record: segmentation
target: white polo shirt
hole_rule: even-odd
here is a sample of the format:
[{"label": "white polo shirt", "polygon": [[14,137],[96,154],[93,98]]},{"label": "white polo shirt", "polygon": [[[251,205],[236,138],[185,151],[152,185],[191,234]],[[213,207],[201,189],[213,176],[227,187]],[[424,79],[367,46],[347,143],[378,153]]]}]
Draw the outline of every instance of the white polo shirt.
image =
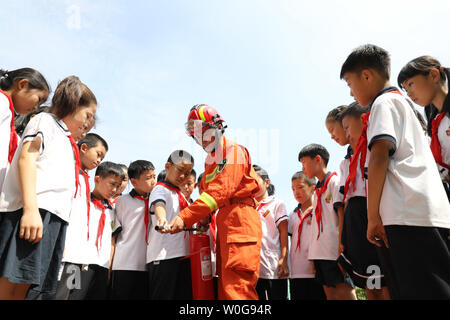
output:
[{"label": "white polo shirt", "polygon": [[165,187],[157,184],[150,195],[150,211],[152,223],[149,233],[149,244],[147,247],[146,263],[162,260],[166,260],[178,257],[182,257],[189,254],[189,232],[182,232],[175,234],[161,234],[153,228],[157,225],[157,220],[154,214],[154,204],[161,202],[165,203],[166,211],[166,219],[168,223],[180,212],[179,200],[177,192],[170,190]]},{"label": "white polo shirt", "polygon": [[[114,224],[115,229],[121,229],[116,240],[115,251],[112,268],[112,270],[146,271],[146,259],[147,245],[145,239],[146,231],[145,220],[145,214],[149,215],[149,212],[145,212],[145,202],[135,197],[137,194],[134,189],[129,194],[123,195],[118,199],[115,205],[115,212],[116,212]],[[149,230],[152,225],[149,222]]]},{"label": "white polo shirt", "polygon": [[[311,243],[310,245],[308,259],[313,260],[337,260],[338,256],[339,238],[339,221],[337,213],[334,208],[335,199],[342,199],[342,194],[339,193],[339,176],[334,175],[328,183],[326,191],[322,194],[321,198],[323,231],[321,231],[319,238],[319,228],[316,219],[315,211],[319,200],[315,196],[314,203],[314,211],[312,220]],[[316,187],[317,188],[322,186],[330,173],[325,176],[324,180],[319,182]]]},{"label": "white polo shirt", "polygon": [[[93,250],[89,249],[90,243],[88,240],[88,216],[87,218],[88,200],[86,194],[86,186],[84,178],[82,174],[79,175],[80,187],[80,192],[72,202],[71,212],[68,227],[67,227],[65,244],[64,255],[62,261],[78,264],[90,264],[94,262],[95,255],[92,256]],[[89,239],[96,238],[97,230],[89,229]],[[90,209],[90,221],[92,218],[92,203]]]},{"label": "white polo shirt", "polygon": [[[423,131],[412,109],[403,96],[397,93],[388,92],[378,96],[374,101],[371,108],[367,133],[369,151],[373,143],[378,140],[387,140],[392,142],[393,146],[390,155],[386,177],[380,201],[380,215],[384,225],[402,225],[450,228],[450,206],[436,166],[435,161]],[[366,163],[370,158],[370,153],[368,152]]]},{"label": "white polo shirt", "polygon": [[0,192],[2,191],[2,187],[5,179],[6,173],[9,167],[8,157],[9,151],[10,136],[12,115],[10,109],[10,101],[6,95],[2,92],[0,92],[0,146]]},{"label": "white polo shirt", "polygon": [[[447,113],[442,119],[439,126],[437,135],[441,148],[442,161],[446,164],[450,165],[450,119]],[[449,175],[449,170],[439,165],[438,166],[441,175],[441,179],[444,180],[447,175]]]},{"label": "white polo shirt", "polygon": [[260,261],[260,270],[259,277],[263,279],[278,279],[278,263],[281,254],[280,235],[278,227],[281,222],[288,219],[287,211],[284,203],[279,199],[273,196],[269,196],[260,202],[257,209],[261,220],[262,229],[262,233]]},{"label": "white polo shirt", "polygon": [[[350,198],[355,197],[367,197],[366,188],[366,179],[363,180],[363,177],[360,166],[360,162],[361,154],[358,155],[357,164],[355,182],[355,188],[354,190],[354,186],[351,182],[349,185],[346,197],[346,203]],[[347,178],[349,173],[349,169],[348,164],[349,166],[350,162],[348,162],[346,172],[347,174],[344,180],[344,183]]]},{"label": "white polo shirt", "polygon": [[38,135],[41,139],[40,154],[36,161],[36,191],[38,207],[46,210],[56,215],[65,221],[69,221],[70,212],[75,192],[75,160],[72,146],[68,138],[71,134],[64,122],[58,119],[52,114],[43,112],[33,117],[30,121],[25,129],[11,164],[11,166],[6,175],[3,189],[0,195],[0,212],[11,212],[23,208],[21,192],[18,181],[18,159],[24,142],[35,140]]},{"label": "white polo shirt", "polygon": [[[313,267],[313,262],[308,259],[310,243],[312,239],[311,236],[312,228],[311,230],[313,215],[307,215],[312,212],[313,208],[304,212],[298,208],[289,214],[289,226],[288,230],[291,235],[290,260],[290,278],[315,278],[315,273]],[[299,225],[303,219],[300,241],[300,247],[297,249]],[[301,219],[298,215],[297,209],[300,213]]]},{"label": "white polo shirt", "polygon": [[108,207],[105,210],[105,223],[102,236],[100,241],[99,239],[99,248],[97,248],[96,243],[98,232],[98,228],[102,211],[102,209],[97,207],[93,202],[94,197],[91,193],[90,214],[89,228],[90,232],[89,241],[88,240],[89,251],[88,255],[93,257],[91,264],[98,265],[105,268],[109,268],[111,256],[111,246],[113,229],[114,215],[114,210],[107,199],[101,202]]}]

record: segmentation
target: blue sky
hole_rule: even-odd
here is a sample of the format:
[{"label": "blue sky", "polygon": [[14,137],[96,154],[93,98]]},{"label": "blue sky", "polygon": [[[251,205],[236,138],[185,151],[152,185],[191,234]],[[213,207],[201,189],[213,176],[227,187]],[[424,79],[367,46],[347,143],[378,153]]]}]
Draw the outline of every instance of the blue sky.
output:
[{"label": "blue sky", "polygon": [[226,0],[220,1],[180,0],[160,1],[78,0],[1,1],[0,22],[3,38],[0,53],[0,68],[11,69],[29,66],[41,71],[55,89],[58,82],[69,75],[76,75],[93,90],[98,100],[98,124],[93,131],[103,136],[111,146],[106,160],[127,164],[136,159],[147,159],[154,163],[157,172],[163,169],[166,159],[173,150],[182,148],[192,153],[196,159],[195,171],[202,172],[205,152],[183,133],[189,108],[196,103],[206,103],[217,108],[228,125],[226,136],[248,147],[254,162],[267,170],[279,196],[291,210],[296,204],[290,189],[290,177],[302,167],[296,158],[301,147],[313,142],[323,144],[331,154],[329,170],[337,170],[346,150],[331,140],[324,124],[325,115],[334,107],[352,102],[346,83],[339,79],[340,67],[349,53],[360,44],[374,43],[391,52],[393,85],[401,67],[413,58],[425,54],[435,56],[445,65],[450,66],[450,46],[446,45],[448,25],[444,13],[450,10],[449,1],[375,1]]}]

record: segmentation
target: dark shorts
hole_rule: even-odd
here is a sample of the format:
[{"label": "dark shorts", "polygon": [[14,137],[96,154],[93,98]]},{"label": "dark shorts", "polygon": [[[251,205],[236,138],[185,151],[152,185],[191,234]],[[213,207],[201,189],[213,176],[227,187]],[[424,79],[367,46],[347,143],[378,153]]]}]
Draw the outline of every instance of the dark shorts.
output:
[{"label": "dark shorts", "polygon": [[312,278],[295,278],[289,279],[290,287],[290,300],[326,300],[326,296],[322,286],[316,279]]},{"label": "dark shorts", "polygon": [[256,286],[256,290],[258,294],[259,300],[287,300],[288,288],[288,279],[265,279],[259,278]]},{"label": "dark shorts", "polygon": [[316,270],[316,278],[319,283],[328,287],[335,287],[337,284],[346,282],[345,279],[338,265],[337,261],[329,260],[313,260],[314,266]]},{"label": "dark shorts", "polygon": [[389,246],[389,252],[398,287],[399,295],[398,299],[439,299],[450,300],[450,272],[449,229],[429,227],[391,225],[385,227],[387,237]]},{"label": "dark shorts", "polygon": [[136,271],[120,270],[116,270],[112,271],[111,288],[110,299],[115,300],[148,300],[148,271]]},{"label": "dark shorts", "polygon": [[20,222],[23,213],[22,209],[14,212],[0,213],[1,217],[0,224],[0,277],[6,277],[11,283],[24,284],[31,284],[30,289],[40,292],[49,293],[53,293],[56,291],[58,272],[59,271],[64,247],[67,224],[64,220],[46,210],[39,209],[43,224],[43,237],[38,243],[33,244],[23,239],[19,238]]},{"label": "dark shorts", "polygon": [[349,200],[344,216],[342,235],[341,239],[344,246],[344,251],[338,259],[338,263],[342,266],[351,278],[354,284],[361,288],[372,288],[375,281],[375,287],[379,288],[385,285],[383,272],[379,260],[376,247],[367,240],[367,227],[368,223],[367,214],[367,198],[363,197],[352,197]]}]

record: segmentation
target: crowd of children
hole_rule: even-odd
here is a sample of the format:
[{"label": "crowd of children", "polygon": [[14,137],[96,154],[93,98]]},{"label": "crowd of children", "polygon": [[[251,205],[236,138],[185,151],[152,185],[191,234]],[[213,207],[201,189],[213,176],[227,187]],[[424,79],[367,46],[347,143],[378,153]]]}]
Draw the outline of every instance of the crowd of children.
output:
[{"label": "crowd of children", "polygon": [[[211,105],[196,105],[189,111],[186,132],[208,153],[203,171],[197,178],[193,157],[183,149],[170,153],[163,171],[156,177],[154,164],[146,160],[132,161],[128,166],[103,160],[110,147],[100,135],[88,132],[95,126],[97,103],[94,93],[76,76],[68,76],[56,86],[50,106],[42,106],[52,90],[40,72],[30,68],[0,72],[0,299],[75,300],[193,300],[189,245],[193,232],[207,233],[210,238],[212,269],[215,299],[306,300],[356,300],[355,287],[362,288],[369,300],[406,299],[450,299],[450,96],[448,92],[450,71],[431,56],[422,56],[407,62],[397,77],[399,89],[390,85],[390,57],[387,51],[375,45],[364,45],[353,50],[342,65],[340,76],[348,85],[355,102],[331,109],[325,120],[325,126],[334,141],[348,150],[337,171],[328,169],[330,155],[323,145],[312,143],[301,147],[297,159],[303,170],[294,173],[291,180],[292,193],[299,206],[290,211],[276,194],[267,171],[252,162],[248,149],[224,137],[226,122]],[[425,120],[409,100],[425,108]],[[190,198],[196,186],[200,192],[198,199]],[[94,185],[90,185],[89,174],[94,170]],[[123,193],[129,183],[133,186],[129,193]]]}]

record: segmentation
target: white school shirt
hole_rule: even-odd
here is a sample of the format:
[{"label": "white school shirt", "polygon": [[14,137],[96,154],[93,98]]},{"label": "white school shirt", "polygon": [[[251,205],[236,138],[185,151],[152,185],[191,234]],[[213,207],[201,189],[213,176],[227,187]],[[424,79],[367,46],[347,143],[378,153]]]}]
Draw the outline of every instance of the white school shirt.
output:
[{"label": "white school shirt", "polygon": [[260,257],[260,269],[259,278],[266,279],[278,279],[278,263],[281,254],[280,235],[278,228],[278,225],[283,221],[288,219],[287,211],[284,203],[279,199],[273,196],[269,196],[260,202],[257,209],[261,220],[262,230],[261,248]]},{"label": "white school shirt", "polygon": [[[322,205],[322,215],[323,231],[320,232],[320,236],[318,237],[319,233],[318,226],[316,219],[315,212],[319,199],[315,198],[314,200],[312,225],[311,240],[309,251],[308,259],[313,260],[337,260],[338,256],[339,238],[339,220],[338,215],[334,208],[335,199],[342,199],[342,194],[339,193],[339,176],[335,175],[330,180],[325,191],[322,195],[320,200]],[[325,176],[324,180],[319,182],[316,187],[323,185],[330,173]]]},{"label": "white school shirt", "polygon": [[[87,209],[88,207],[87,202],[88,200],[86,194],[86,186],[84,178],[82,174],[79,174],[80,188],[76,198],[72,200],[72,205],[68,227],[67,227],[65,244],[64,255],[62,259],[63,262],[68,262],[76,264],[90,264],[95,262],[95,251],[90,249],[90,241],[88,241],[88,226]],[[89,229],[89,239],[96,238],[97,230]],[[92,204],[91,202],[90,211],[90,222],[92,218]]]},{"label": "white school shirt", "polygon": [[[346,203],[350,198],[355,197],[367,197],[366,188],[366,179],[363,180],[363,175],[361,171],[360,164],[360,162],[361,154],[358,155],[357,164],[355,182],[355,190],[352,183],[350,183],[348,189],[346,197]],[[349,173],[349,167],[347,167],[347,174],[345,178],[345,180],[346,180]],[[350,163],[349,161],[348,166]]]},{"label": "white school shirt", "polygon": [[18,159],[24,142],[35,140],[38,135],[41,139],[40,153],[36,161],[36,187],[37,203],[39,208],[44,209],[56,215],[65,221],[69,221],[70,212],[75,192],[75,162],[74,153],[69,138],[71,134],[64,122],[58,119],[52,114],[43,112],[33,117],[28,124],[25,129],[9,169],[6,176],[3,189],[0,195],[0,212],[11,212],[23,208],[21,192],[18,181]]},{"label": "white school shirt", "polygon": [[0,92],[0,192],[2,191],[2,187],[5,179],[6,173],[9,167],[8,155],[9,155],[10,132],[11,130],[10,126],[11,124],[12,116],[10,108],[10,101],[6,95]]},{"label": "white school shirt", "polygon": [[[189,254],[189,232],[182,232],[175,234],[161,234],[152,227],[151,226],[149,233],[149,244],[147,247],[146,263],[150,263],[154,261],[166,260],[178,257],[183,257]],[[157,220],[154,214],[154,204],[158,202],[164,202],[166,209],[166,219],[169,223],[180,211],[178,196],[177,192],[168,189],[160,185],[156,185],[152,192],[149,199],[152,226],[155,226],[158,224]]]},{"label": "white school shirt", "polygon": [[370,158],[370,150],[373,143],[379,140],[388,140],[392,142],[394,147],[391,151],[385,180],[380,201],[380,215],[384,225],[403,225],[450,228],[450,206],[436,166],[434,158],[423,131],[412,109],[403,96],[397,93],[388,92],[380,95],[374,100],[371,108],[367,132],[368,150],[366,161],[367,165]]},{"label": "white school shirt", "polygon": [[[122,195],[117,201],[115,205],[115,217],[114,226],[116,230],[121,229],[116,240],[114,257],[113,261],[112,270],[146,271],[146,259],[147,245],[145,239],[146,231],[145,220],[145,214],[149,215],[149,212],[145,212],[145,202],[135,197],[137,194],[134,189],[128,194]],[[150,219],[149,221],[149,229],[151,228]]]},{"label": "white school shirt", "polygon": [[93,257],[90,264],[94,264],[105,268],[109,268],[111,256],[111,247],[113,229],[114,217],[114,210],[110,204],[108,200],[103,200],[102,203],[108,207],[105,210],[105,223],[102,236],[100,241],[99,239],[99,248],[97,248],[96,243],[98,233],[98,229],[100,218],[102,213],[102,209],[97,207],[93,202],[94,197],[91,193],[90,212],[90,217],[89,226],[90,234],[88,243],[89,249],[88,255]]},{"label": "white school shirt", "polygon": [[[288,230],[291,235],[290,258],[290,278],[314,278],[315,274],[312,261],[308,260],[309,250],[311,240],[312,224],[313,215],[307,216],[308,212],[312,212],[313,208],[304,212],[299,207],[289,214],[289,225]],[[297,209],[300,213],[303,220],[300,242],[300,246],[297,250],[298,235],[298,231],[301,220],[298,216]]]},{"label": "white school shirt", "polygon": [[[450,164],[450,119],[447,113],[442,119],[439,126],[437,135],[441,148],[442,161],[446,164]],[[448,169],[438,165],[438,168],[443,181],[449,173]]]}]

